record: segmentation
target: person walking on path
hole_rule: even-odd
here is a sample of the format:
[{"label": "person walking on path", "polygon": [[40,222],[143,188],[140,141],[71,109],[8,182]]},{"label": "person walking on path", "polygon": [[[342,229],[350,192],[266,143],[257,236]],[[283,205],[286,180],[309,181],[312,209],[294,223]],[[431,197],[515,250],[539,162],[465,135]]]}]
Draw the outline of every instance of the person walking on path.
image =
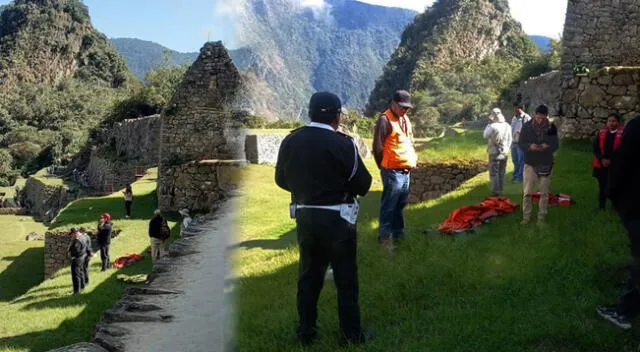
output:
[{"label": "person walking on path", "polygon": [[192,220],[192,219],[189,213],[189,210],[185,208],[179,211],[179,214],[183,216],[183,220],[181,225],[180,236],[181,237],[183,236],[183,232],[187,229],[190,224]]},{"label": "person walking on path", "polygon": [[160,210],[158,209],[154,211],[154,215],[149,224],[149,235],[151,243],[151,255],[153,263],[163,255],[164,249],[163,249],[165,241],[169,238],[170,234],[170,230],[166,221],[162,216]]},{"label": "person walking on path", "polygon": [[311,97],[309,105],[310,125],[295,130],[283,140],[279,151],[274,181],[281,188],[291,193],[292,201],[290,215],[295,218],[300,253],[297,304],[299,319],[297,334],[298,340],[304,345],[312,344],[317,335],[317,305],[328,265],[333,268],[334,282],[337,290],[340,327],[342,334],[341,342],[359,344],[370,338],[370,334],[361,328],[360,313],[358,300],[359,292],[356,255],[357,247],[356,224],[358,209],[357,196],[364,196],[370,189],[372,178],[361,159],[356,144],[352,138],[337,131],[343,109],[339,98],[330,92],[318,92]]},{"label": "person walking on path", "polygon": [[529,224],[533,207],[532,196],[536,185],[539,185],[540,193],[541,194],[539,204],[538,223],[542,224],[548,212],[548,196],[550,188],[553,164],[554,164],[554,153],[559,149],[559,141],[557,127],[548,119],[549,111],[547,105],[540,105],[536,110],[534,119],[523,126],[519,140],[519,145],[525,151],[524,160],[525,158],[523,193],[523,219],[522,224]]},{"label": "person walking on path", "polygon": [[489,170],[492,196],[500,196],[504,188],[504,179],[506,171],[507,159],[512,140],[511,126],[507,123],[505,118],[499,108],[494,108],[489,118],[490,122],[484,130],[483,137],[488,140],[488,147],[487,149],[489,160],[488,166]]},{"label": "person walking on path", "polygon": [[110,248],[112,227],[111,218],[110,214],[104,212],[100,217],[98,228],[97,240],[100,252],[101,260],[101,271],[107,271],[110,267],[110,257],[109,252]]},{"label": "person walking on path", "polygon": [[131,214],[131,208],[133,200],[133,195],[132,188],[130,184],[127,184],[123,193],[124,197],[125,211],[126,211],[125,218],[130,218]]},{"label": "person walking on path", "polygon": [[383,249],[394,250],[394,243],[403,239],[405,233],[403,211],[408,202],[410,183],[410,171],[417,166],[417,155],[414,148],[414,141],[411,123],[406,114],[412,106],[409,93],[403,90],[398,90],[390,101],[390,107],[379,117],[374,130],[373,153],[377,165],[380,170],[383,187],[381,199],[379,219],[379,235],[378,240]]},{"label": "person walking on path", "polygon": [[593,146],[594,157],[592,165],[593,167],[593,176],[598,180],[599,190],[599,210],[604,210],[606,207],[606,192],[608,181],[609,166],[614,153],[619,147],[624,129],[622,125],[623,119],[621,115],[617,113],[611,113],[608,117],[606,126],[602,127],[599,131],[597,136],[594,141]]},{"label": "person walking on path", "polygon": [[85,243],[86,249],[86,254],[85,259],[83,265],[83,270],[84,284],[85,286],[89,284],[89,267],[90,261],[93,256],[93,253],[91,249],[91,244],[92,244],[90,236],[86,232],[86,228],[80,227],[79,231],[81,235],[80,238]]},{"label": "person walking on path", "polygon": [[597,307],[597,312],[604,318],[619,327],[625,329],[631,329],[631,320],[640,314],[640,208],[637,203],[640,198],[640,155],[640,114],[628,123],[624,130],[619,147],[613,155],[609,166],[608,195],[628,234],[632,260],[629,266],[630,272],[630,287],[622,296],[617,305]]},{"label": "person walking on path", "polygon": [[77,228],[72,228],[70,232],[73,238],[68,248],[68,257],[70,258],[72,283],[73,289],[73,294],[79,294],[81,290],[83,290],[85,286],[84,269],[84,265],[87,254],[87,250],[86,241],[82,239],[82,235]]},{"label": "person walking on path", "polygon": [[513,143],[511,147],[511,153],[512,161],[514,165],[514,169],[512,182],[514,183],[523,182],[524,162],[524,152],[519,145],[519,139],[523,125],[532,120],[531,116],[524,112],[524,106],[521,104],[516,104],[515,109],[515,114],[511,122],[512,139]]}]

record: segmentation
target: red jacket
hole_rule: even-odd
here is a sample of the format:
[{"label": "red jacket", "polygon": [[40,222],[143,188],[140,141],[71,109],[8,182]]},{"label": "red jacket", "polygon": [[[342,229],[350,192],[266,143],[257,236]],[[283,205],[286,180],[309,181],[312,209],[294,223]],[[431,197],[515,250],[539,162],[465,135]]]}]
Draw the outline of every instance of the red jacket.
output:
[{"label": "red jacket", "polygon": [[[606,136],[610,131],[608,127],[604,127],[600,129],[598,136],[600,152],[604,153],[605,144]],[[617,127],[613,150],[617,150],[621,141],[623,131],[623,127]],[[601,168],[600,160],[595,156],[592,165],[595,168]]]}]

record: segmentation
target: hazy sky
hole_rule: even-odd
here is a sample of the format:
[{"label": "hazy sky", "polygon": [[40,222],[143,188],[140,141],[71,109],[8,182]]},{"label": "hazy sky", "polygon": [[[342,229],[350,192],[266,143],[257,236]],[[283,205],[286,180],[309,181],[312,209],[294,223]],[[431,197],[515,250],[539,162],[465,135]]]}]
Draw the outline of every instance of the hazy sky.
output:
[{"label": "hazy sky", "polygon": [[[233,6],[235,0],[83,0],[89,9],[93,25],[109,37],[133,37],[156,42],[174,50],[185,52],[198,51],[207,39],[222,40],[227,47],[232,48],[236,46],[234,39],[234,26],[227,11],[220,11],[220,8]],[[562,31],[567,0],[509,0],[513,16],[522,23],[525,33],[542,35],[558,38]],[[421,11],[428,5],[432,4],[435,0],[360,0],[369,3],[390,6],[400,6]],[[306,6],[321,6],[324,0],[290,0]],[[8,4],[11,0],[0,0],[0,5]]]}]

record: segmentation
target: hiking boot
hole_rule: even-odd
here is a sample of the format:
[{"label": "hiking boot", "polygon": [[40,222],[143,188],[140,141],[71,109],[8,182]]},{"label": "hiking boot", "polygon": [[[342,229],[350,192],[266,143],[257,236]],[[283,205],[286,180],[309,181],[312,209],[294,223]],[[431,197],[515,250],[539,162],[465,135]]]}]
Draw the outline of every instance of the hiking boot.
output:
[{"label": "hiking boot", "polygon": [[303,334],[297,333],[297,339],[300,344],[306,347],[312,345],[315,341],[317,337],[318,334],[317,329],[313,328],[311,332]]},{"label": "hiking boot", "polygon": [[619,313],[618,309],[614,306],[600,306],[596,308],[596,310],[600,316],[612,323],[620,328],[627,330],[632,327],[631,323],[631,319],[623,314]]}]

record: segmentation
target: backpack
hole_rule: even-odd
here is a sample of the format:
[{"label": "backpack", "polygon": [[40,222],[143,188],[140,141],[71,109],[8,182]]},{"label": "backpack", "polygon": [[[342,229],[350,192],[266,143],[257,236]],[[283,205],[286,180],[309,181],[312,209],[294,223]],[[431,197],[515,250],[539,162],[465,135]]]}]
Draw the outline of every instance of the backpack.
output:
[{"label": "backpack", "polygon": [[168,225],[166,220],[163,220],[162,223],[160,233],[160,238],[163,240],[165,240],[169,238],[171,234],[171,230]]}]

